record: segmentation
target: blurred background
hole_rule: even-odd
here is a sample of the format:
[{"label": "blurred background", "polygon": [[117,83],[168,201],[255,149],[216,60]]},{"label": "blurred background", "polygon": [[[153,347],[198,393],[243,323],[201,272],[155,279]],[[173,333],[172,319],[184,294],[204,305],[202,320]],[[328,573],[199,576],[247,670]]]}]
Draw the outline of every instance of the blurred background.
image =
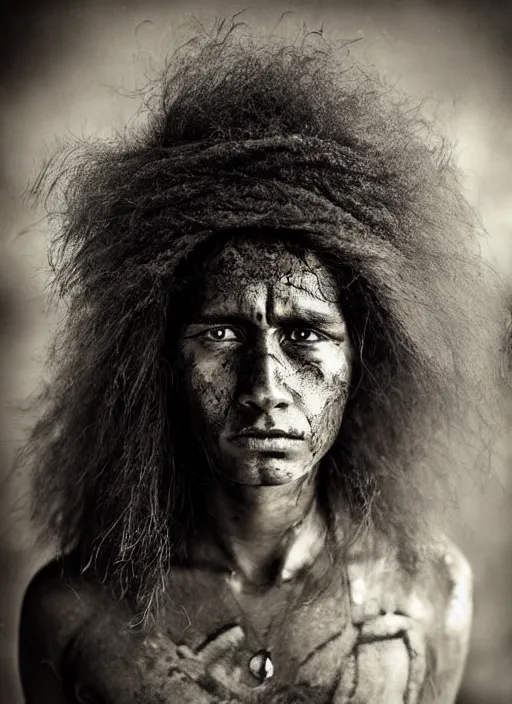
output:
[{"label": "blurred background", "polygon": [[[53,320],[47,311],[46,231],[41,213],[34,212],[24,193],[58,139],[68,134],[106,136],[121,128],[135,115],[141,99],[132,95],[161,64],[166,52],[174,46],[181,26],[194,14],[201,18],[228,14],[247,7],[246,22],[271,32],[285,11],[294,11],[285,18],[287,31],[297,34],[303,22],[312,30],[322,26],[336,39],[360,39],[353,47],[355,57],[371,62],[398,87],[419,99],[427,98],[426,109],[436,115],[445,133],[456,143],[457,158],[464,171],[466,195],[478,210],[489,233],[482,251],[512,286],[512,79],[512,5],[509,1],[423,0],[309,2],[192,0],[187,2],[98,0],[65,1],[22,0],[5,4],[0,16],[0,393],[0,701],[15,704],[22,702],[16,672],[16,632],[22,595],[27,582],[46,557],[35,552],[27,515],[27,479],[12,473],[13,453],[26,434],[27,419],[20,413],[38,384]],[[460,704],[510,704],[512,698],[512,438],[508,448],[505,440],[492,449],[492,476],[466,489],[454,533],[473,565],[476,582],[476,607],[473,637]],[[512,413],[505,406],[503,412],[512,422]]]}]

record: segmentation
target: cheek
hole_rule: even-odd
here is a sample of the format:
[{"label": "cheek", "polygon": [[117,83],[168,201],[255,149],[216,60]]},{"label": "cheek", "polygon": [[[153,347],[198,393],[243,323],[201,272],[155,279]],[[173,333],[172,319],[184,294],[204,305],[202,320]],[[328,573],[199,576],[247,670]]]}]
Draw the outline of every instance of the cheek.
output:
[{"label": "cheek", "polygon": [[311,418],[320,417],[327,413],[332,414],[336,408],[340,408],[342,413],[347,390],[350,381],[351,367],[347,357],[344,353],[324,358],[320,358],[302,366],[299,373],[303,399],[305,399]]},{"label": "cheek", "polygon": [[331,365],[316,365],[309,373],[309,378],[304,380],[304,388],[308,391],[303,398],[305,405],[305,410],[310,426],[312,437],[312,450],[316,454],[327,449],[334,441],[340,428],[347,397],[350,379],[350,367],[344,355]]},{"label": "cheek", "polygon": [[187,356],[185,363],[188,392],[192,408],[201,416],[201,420],[209,426],[221,425],[228,412],[233,396],[236,379],[235,371],[230,363],[210,355],[192,354]]},{"label": "cheek", "polygon": [[346,396],[343,390],[335,396],[329,398],[322,409],[321,413],[311,419],[312,447],[315,454],[326,451],[334,442],[338,434],[341,425]]}]

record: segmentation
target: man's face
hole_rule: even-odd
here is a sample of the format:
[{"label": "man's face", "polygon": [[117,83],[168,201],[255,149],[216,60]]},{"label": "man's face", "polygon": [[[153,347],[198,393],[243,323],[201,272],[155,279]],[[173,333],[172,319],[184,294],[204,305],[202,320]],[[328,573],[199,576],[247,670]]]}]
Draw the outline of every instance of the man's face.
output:
[{"label": "man's face", "polygon": [[200,304],[184,327],[180,343],[185,382],[192,414],[192,431],[204,434],[208,453],[224,476],[238,484],[257,485],[283,484],[310,474],[332,445],[340,428],[351,372],[351,348],[333,277],[313,254],[299,258],[289,253],[282,244],[240,239],[231,242],[208,266]]}]

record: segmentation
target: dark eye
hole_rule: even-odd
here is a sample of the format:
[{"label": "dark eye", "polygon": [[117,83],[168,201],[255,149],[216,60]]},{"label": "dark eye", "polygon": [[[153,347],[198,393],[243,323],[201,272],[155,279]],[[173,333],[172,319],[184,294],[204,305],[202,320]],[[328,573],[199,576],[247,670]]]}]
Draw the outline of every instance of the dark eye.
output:
[{"label": "dark eye", "polygon": [[313,330],[306,328],[295,328],[289,332],[289,339],[294,342],[305,343],[317,342],[324,338],[317,333]]},{"label": "dark eye", "polygon": [[232,328],[226,327],[216,327],[218,328],[213,328],[203,333],[205,339],[209,341],[223,342],[227,342],[238,341],[240,337]]}]

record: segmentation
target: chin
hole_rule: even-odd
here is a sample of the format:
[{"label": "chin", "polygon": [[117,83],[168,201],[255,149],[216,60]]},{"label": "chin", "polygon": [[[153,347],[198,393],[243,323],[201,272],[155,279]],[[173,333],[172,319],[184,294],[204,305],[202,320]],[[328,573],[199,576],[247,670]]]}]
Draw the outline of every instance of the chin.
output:
[{"label": "chin", "polygon": [[247,467],[238,467],[236,474],[236,482],[240,484],[259,486],[263,486],[282,485],[296,481],[304,477],[309,474],[311,470],[309,466],[307,467],[294,465],[275,458],[269,458]]}]

